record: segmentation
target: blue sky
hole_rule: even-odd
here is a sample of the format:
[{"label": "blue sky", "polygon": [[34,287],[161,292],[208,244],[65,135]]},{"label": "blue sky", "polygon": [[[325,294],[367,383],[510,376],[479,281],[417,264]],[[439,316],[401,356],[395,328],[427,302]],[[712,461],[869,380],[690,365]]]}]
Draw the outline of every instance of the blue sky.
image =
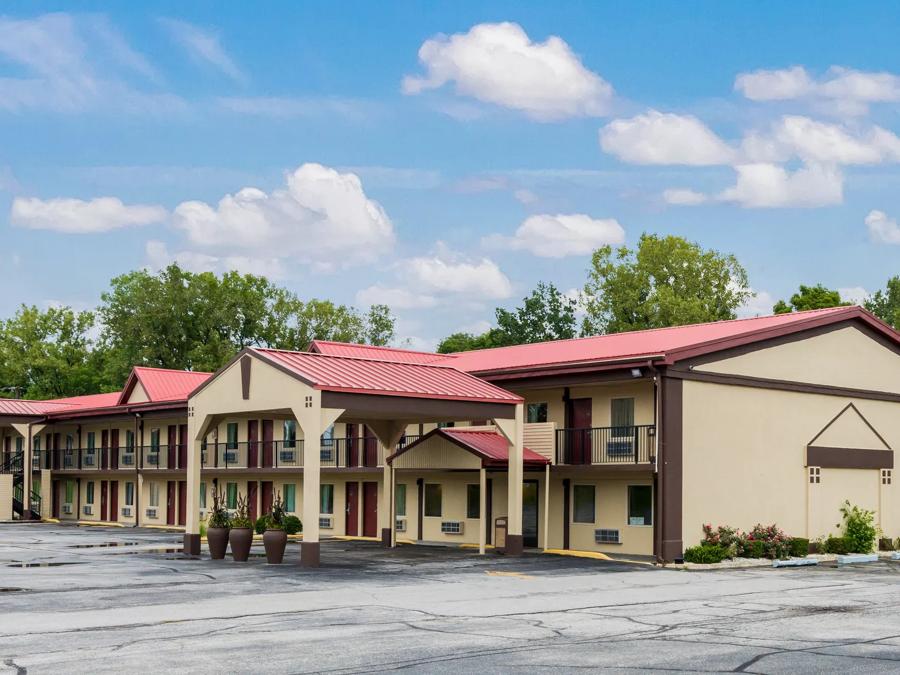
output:
[{"label": "blue sky", "polygon": [[324,297],[358,305],[387,300],[399,318],[399,337],[424,348],[454,330],[482,330],[497,305],[514,306],[541,279],[568,290],[582,285],[593,245],[634,243],[643,231],[679,235],[739,256],[758,296],[742,313],[766,312],[801,283],[825,283],[856,299],[900,272],[900,53],[895,44],[900,6],[887,3],[641,3],[266,3],[265,10],[237,3],[78,3],[76,12],[63,3],[5,3],[0,20],[0,254],[0,315],[12,314],[19,302],[93,307],[111,276],[142,266],[157,267],[175,259],[193,269],[238,269],[269,274],[304,297]]}]

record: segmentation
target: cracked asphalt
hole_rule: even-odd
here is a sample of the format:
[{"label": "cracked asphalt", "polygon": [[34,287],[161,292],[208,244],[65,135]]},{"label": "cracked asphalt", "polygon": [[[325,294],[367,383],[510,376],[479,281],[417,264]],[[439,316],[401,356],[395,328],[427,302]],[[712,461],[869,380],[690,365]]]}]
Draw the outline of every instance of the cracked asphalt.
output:
[{"label": "cracked asphalt", "polygon": [[267,566],[259,555],[246,564],[185,558],[179,554],[180,534],[155,530],[4,523],[0,528],[0,673],[212,672],[247,673],[368,673],[400,670],[461,673],[595,670],[661,672],[745,672],[749,673],[896,672],[900,669],[900,563],[883,562],[860,567],[732,570],[698,572],[658,569],[646,565],[534,554],[512,558],[437,547],[406,546],[390,551],[370,542],[323,541],[321,570],[301,570],[298,545],[290,543],[285,566]]}]

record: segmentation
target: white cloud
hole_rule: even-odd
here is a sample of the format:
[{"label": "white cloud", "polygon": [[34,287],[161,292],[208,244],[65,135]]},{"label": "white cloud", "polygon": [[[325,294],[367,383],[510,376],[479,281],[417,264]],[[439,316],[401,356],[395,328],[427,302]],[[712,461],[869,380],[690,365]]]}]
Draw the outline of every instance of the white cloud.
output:
[{"label": "white cloud", "polygon": [[230,78],[238,82],[246,82],[246,77],[227,53],[221,43],[218,35],[210,31],[184,21],[168,18],[158,19],[175,41],[181,45],[191,57],[200,62],[210,64]]},{"label": "white cloud", "polygon": [[478,24],[465,33],[458,33],[451,36],[438,35],[422,43],[418,56],[427,73],[423,77],[406,76],[401,85],[406,94],[418,94],[453,82],[457,93],[486,102],[521,111],[535,119],[545,121],[584,116],[596,116],[608,113],[613,95],[612,87],[598,75],[585,68],[578,57],[562,39],[553,35],[543,42],[533,42],[517,23]]},{"label": "white cloud", "polygon": [[286,187],[269,193],[249,187],[223,197],[215,207],[200,201],[183,202],[174,211],[174,225],[185,232],[191,243],[217,255],[223,251],[241,250],[255,257],[276,257],[313,265],[320,269],[331,269],[373,260],[393,247],[395,236],[393,224],[379,203],[368,198],[358,177],[351,173],[342,173],[319,164],[304,164],[286,176]]},{"label": "white cloud", "polygon": [[526,250],[539,257],[559,258],[575,255],[587,255],[600,246],[623,244],[625,237],[625,231],[615,219],[595,219],[583,214],[557,215],[542,214],[528,217],[517,229],[513,237],[494,235],[484,238],[484,245],[499,248],[507,247],[516,250]]},{"label": "white cloud", "polygon": [[17,226],[32,229],[49,230],[73,234],[105,232],[121,228],[161,222],[167,218],[167,211],[160,206],[148,205],[125,205],[119,199],[111,197],[102,197],[86,201],[78,199],[62,198],[46,200],[18,197],[13,200],[10,215],[10,222]]},{"label": "white cloud", "polygon": [[696,117],[650,111],[629,119],[616,119],[601,129],[599,134],[601,149],[628,163],[650,165],[690,165],[697,166],[726,164],[731,162],[734,154],[731,148]]},{"label": "white cloud", "polygon": [[145,246],[145,251],[148,267],[155,270],[161,269],[174,262],[186,270],[197,273],[209,271],[219,274],[233,270],[245,274],[253,274],[275,279],[286,277],[283,261],[277,258],[259,258],[237,255],[216,256],[194,251],[182,251],[171,254],[164,242],[152,240],[147,242]]},{"label": "white cloud", "polygon": [[365,306],[376,304],[384,304],[396,310],[429,308],[437,305],[437,300],[433,295],[416,293],[405,288],[388,287],[380,284],[376,284],[356,292],[356,303]]},{"label": "white cloud", "polygon": [[862,305],[869,296],[870,294],[865,288],[858,286],[854,287],[842,287],[837,289],[841,297],[842,301],[851,302],[857,305]]},{"label": "white cloud", "polygon": [[743,207],[753,208],[800,207],[815,207],[839,204],[843,202],[843,177],[836,167],[826,165],[810,164],[792,172],[773,164],[755,163],[736,166],[737,176],[736,184],[719,195],[718,200],[736,203]]},{"label": "white cloud", "polygon": [[487,258],[469,259],[451,251],[445,246],[439,243],[432,255],[412,258],[403,262],[400,268],[401,276],[407,281],[407,285],[422,292],[433,294],[448,294],[472,296],[476,300],[487,298],[492,299],[501,299],[509,297],[512,292],[512,286],[508,278],[493,261]]},{"label": "white cloud", "polygon": [[539,200],[538,196],[532,191],[522,188],[524,189],[518,189],[514,191],[514,196],[516,200],[525,205],[529,205],[535,203]]},{"label": "white cloud", "polygon": [[735,89],[749,99],[757,101],[779,101],[807,99],[815,103],[825,104],[824,109],[829,108],[834,112],[845,115],[860,115],[866,113],[871,103],[900,101],[900,76],[885,72],[865,72],[833,65],[822,77],[815,79],[801,65],[778,70],[762,70],[739,74],[735,81]]},{"label": "white cloud", "polygon": [[773,312],[773,307],[776,301],[774,297],[767,291],[756,291],[754,295],[747,299],[743,305],[736,310],[737,318],[750,318],[760,316],[771,315]]},{"label": "white cloud", "polygon": [[183,111],[187,106],[179,97],[170,94],[139,89],[124,79],[119,71],[123,69],[140,74],[154,82],[160,78],[146,59],[128,46],[127,42],[107,21],[93,17],[79,17],[58,13],[22,20],[0,17],[0,56],[17,66],[21,74],[0,78],[0,110],[15,112],[30,110],[48,110],[65,113],[76,113],[98,110],[146,114],[163,114]]},{"label": "white cloud", "polygon": [[666,203],[678,206],[688,206],[702,204],[709,200],[707,195],[690,189],[668,189],[663,192],[663,198]]},{"label": "white cloud", "polygon": [[873,210],[866,216],[865,223],[869,232],[870,238],[875,242],[889,244],[900,244],[900,227],[896,219],[889,218],[887,214],[879,210]]}]

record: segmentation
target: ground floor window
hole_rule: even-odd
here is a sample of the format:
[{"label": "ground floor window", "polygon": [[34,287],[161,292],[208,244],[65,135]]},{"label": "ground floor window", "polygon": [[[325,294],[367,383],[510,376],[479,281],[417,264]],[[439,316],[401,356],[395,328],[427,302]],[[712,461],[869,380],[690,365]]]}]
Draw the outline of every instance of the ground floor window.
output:
[{"label": "ground floor window", "polygon": [[156,482],[151,482],[149,486],[149,507],[159,507],[159,486]]},{"label": "ground floor window", "polygon": [[442,513],[442,486],[439,484],[425,484],[424,489],[424,515],[430,517],[441,517]]},{"label": "ground floor window", "polygon": [[204,509],[206,508],[206,486],[205,482],[201,482],[199,492],[199,508]]},{"label": "ground floor window", "polygon": [[233,482],[226,483],[226,508],[231,509],[237,509],[237,496],[238,492],[237,487],[237,483]]},{"label": "ground floor window", "polygon": [[333,514],[334,504],[334,485],[330,484],[322,484],[320,487],[320,514]]},{"label": "ground floor window", "polygon": [[467,518],[471,519],[480,518],[480,485],[474,484],[467,484]]},{"label": "ground floor window", "polygon": [[74,503],[74,497],[75,485],[74,481],[67,480],[65,484],[65,503],[70,504]]},{"label": "ground floor window", "polygon": [[94,495],[95,485],[93,481],[89,481],[87,484],[86,495],[86,504],[94,504]]},{"label": "ground floor window", "polygon": [[575,485],[573,489],[574,506],[573,513],[573,521],[577,523],[589,523],[593,524],[595,521],[595,486],[591,485]]},{"label": "ground floor window", "polygon": [[402,516],[406,516],[406,484],[397,484],[395,487],[395,506],[396,516],[400,517]]},{"label": "ground floor window", "polygon": [[296,512],[296,484],[284,484],[284,509],[288,512]]},{"label": "ground floor window", "polygon": [[125,482],[125,506],[134,506],[134,482]]},{"label": "ground floor window", "polygon": [[628,486],[628,525],[645,526],[652,525],[652,517],[653,503],[652,486],[644,485]]}]

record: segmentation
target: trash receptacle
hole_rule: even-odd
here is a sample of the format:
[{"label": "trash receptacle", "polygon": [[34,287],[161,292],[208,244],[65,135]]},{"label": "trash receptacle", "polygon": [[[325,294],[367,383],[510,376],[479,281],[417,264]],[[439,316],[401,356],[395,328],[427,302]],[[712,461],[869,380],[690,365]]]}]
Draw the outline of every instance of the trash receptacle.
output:
[{"label": "trash receptacle", "polygon": [[495,550],[501,551],[505,548],[507,529],[507,517],[500,517],[495,519],[494,544]]}]

